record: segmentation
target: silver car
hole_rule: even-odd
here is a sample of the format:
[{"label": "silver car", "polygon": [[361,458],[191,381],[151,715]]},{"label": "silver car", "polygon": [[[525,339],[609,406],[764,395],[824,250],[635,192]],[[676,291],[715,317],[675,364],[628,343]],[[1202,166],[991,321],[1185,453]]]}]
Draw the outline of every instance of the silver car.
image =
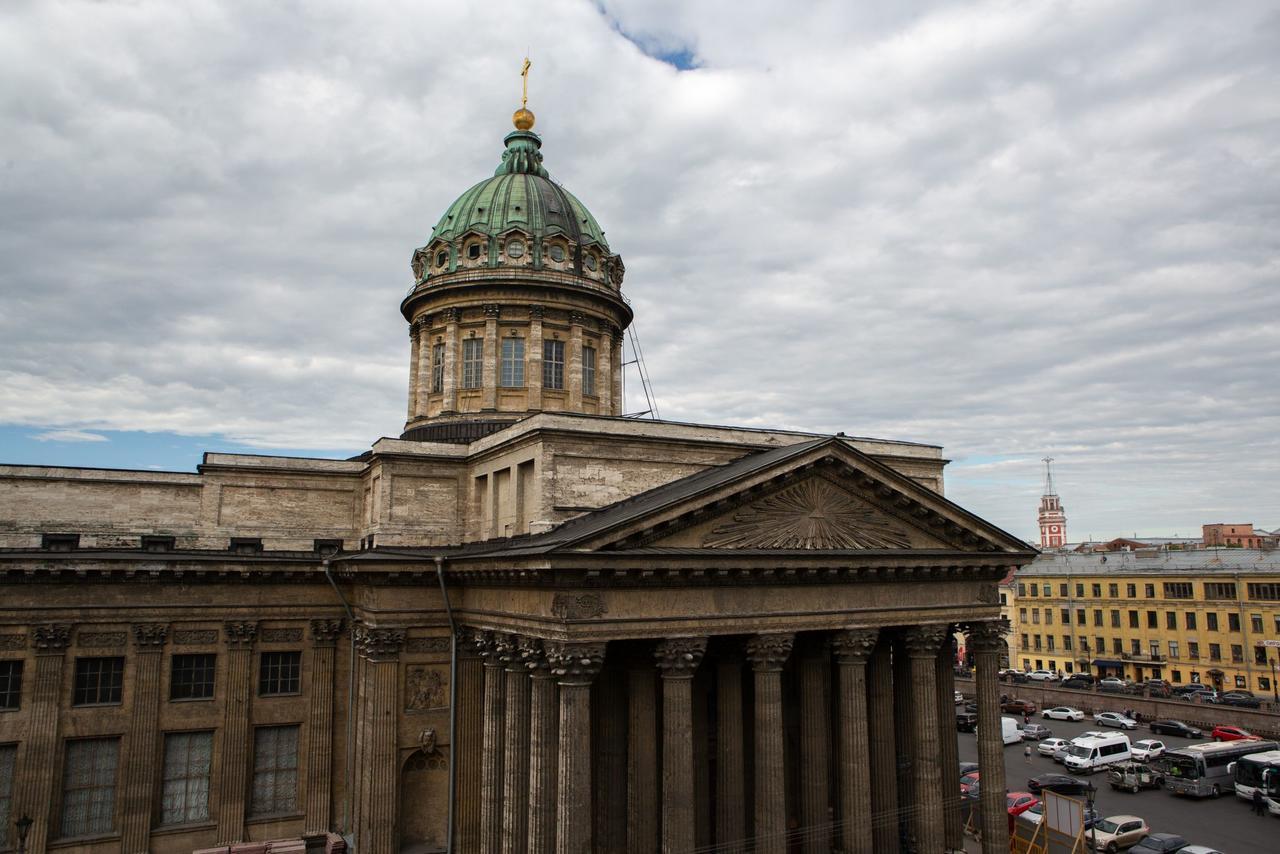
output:
[{"label": "silver car", "polygon": [[1136,729],[1137,725],[1136,721],[1120,713],[1114,712],[1102,712],[1093,714],[1094,721],[1099,724],[1116,727],[1129,730]]}]

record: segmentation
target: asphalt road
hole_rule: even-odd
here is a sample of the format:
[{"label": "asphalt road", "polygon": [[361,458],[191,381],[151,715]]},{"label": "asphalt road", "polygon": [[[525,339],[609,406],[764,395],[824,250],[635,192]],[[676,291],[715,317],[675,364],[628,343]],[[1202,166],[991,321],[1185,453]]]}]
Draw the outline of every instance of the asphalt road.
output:
[{"label": "asphalt road", "polygon": [[[1095,804],[1100,816],[1127,814],[1142,817],[1154,832],[1172,832],[1183,836],[1189,843],[1212,846],[1228,854],[1274,854],[1280,850],[1280,820],[1273,816],[1255,817],[1248,803],[1232,794],[1216,799],[1193,799],[1175,796],[1166,790],[1144,790],[1136,794],[1111,790],[1104,771],[1088,776],[1097,788]],[[1030,766],[1026,763],[1021,745],[1010,745],[1005,748],[1006,783],[1011,791],[1026,791],[1029,777],[1050,772],[1066,773],[1064,767],[1034,751]],[[1054,737],[1071,738],[1087,730],[1110,730],[1094,724],[1087,716],[1084,722],[1047,721],[1036,714],[1031,720],[1049,726]],[[1140,725],[1136,730],[1126,731],[1131,740],[1155,737],[1171,747],[1179,747],[1198,742],[1169,735],[1152,736],[1146,726]],[[958,733],[960,761],[977,762],[976,735],[967,733]]]}]

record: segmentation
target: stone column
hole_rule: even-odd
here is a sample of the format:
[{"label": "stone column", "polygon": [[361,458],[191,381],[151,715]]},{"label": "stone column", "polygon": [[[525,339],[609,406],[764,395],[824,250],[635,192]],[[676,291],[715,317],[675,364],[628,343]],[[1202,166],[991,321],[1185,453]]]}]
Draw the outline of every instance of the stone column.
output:
[{"label": "stone column", "polygon": [[433,373],[431,360],[432,344],[430,335],[431,323],[429,316],[423,315],[417,320],[418,338],[416,397],[415,416],[425,416],[429,414],[429,398],[432,388],[432,377]]},{"label": "stone column", "polygon": [[483,713],[483,744],[481,762],[480,849],[486,854],[499,851],[501,844],[502,824],[503,765],[504,753],[503,742],[505,702],[505,668],[499,636],[495,633],[485,633],[479,637],[480,652],[484,663]]},{"label": "stone column", "polygon": [[569,409],[580,413],[582,406],[582,350],[583,342],[582,333],[585,320],[584,315],[578,312],[570,312],[570,336],[567,348],[565,371],[566,370],[565,387],[568,391]]},{"label": "stone column", "polygon": [[623,331],[615,327],[616,331],[612,345],[614,349],[613,361],[615,368],[612,379],[612,392],[615,408],[615,414],[622,415],[624,405],[622,375],[624,368],[622,354],[622,339]]},{"label": "stone column", "polygon": [[590,685],[604,663],[605,643],[557,643],[548,651],[553,670],[559,681],[559,737],[557,794],[557,854],[592,854],[592,781]]},{"label": "stone column", "polygon": [[558,708],[557,685],[547,656],[544,641],[530,645],[525,661],[531,677],[529,775],[528,854],[554,854],[556,842],[556,791],[558,767]]},{"label": "stone column", "polygon": [[445,322],[445,338],[444,343],[442,412],[457,412],[458,360],[458,324],[460,312],[455,308],[449,308],[442,311]]},{"label": "stone column", "polygon": [[250,709],[253,693],[254,660],[253,651],[257,630],[257,622],[227,622],[224,626],[224,639],[227,651],[226,677],[220,761],[221,767],[218,787],[216,840],[219,845],[228,845],[245,840],[245,818],[252,733],[250,727]]},{"label": "stone column", "polygon": [[746,851],[745,803],[745,775],[741,670],[743,661],[735,655],[727,654],[718,658],[716,665],[717,686],[716,703],[717,736],[716,740],[717,758],[715,836],[716,843],[725,854],[739,854]]},{"label": "stone column", "polygon": [[646,661],[635,661],[628,668],[628,793],[627,846],[629,852],[656,852],[659,844],[657,753],[658,744],[655,679],[654,667]]},{"label": "stone column", "polygon": [[829,668],[826,642],[824,638],[821,643],[811,642],[805,646],[798,662],[801,726],[800,732],[801,770],[801,825],[805,830],[801,850],[807,854],[829,854],[831,848],[830,793],[828,766],[830,752],[828,706],[825,695],[825,673]]},{"label": "stone column", "polygon": [[875,850],[872,833],[871,768],[868,716],[866,664],[875,647],[879,633],[877,629],[853,629],[839,632],[831,639],[838,667],[837,789],[839,798],[840,848],[844,854],[871,854]]},{"label": "stone column", "polygon": [[892,641],[890,635],[882,631],[869,659],[868,670],[868,711],[870,754],[872,825],[873,849],[877,852],[897,851],[899,844],[897,809],[897,763],[894,710],[894,678],[892,662]]},{"label": "stone column", "polygon": [[610,328],[606,327],[600,336],[597,357],[596,394],[598,398],[598,412],[602,415],[614,415],[612,393],[613,382],[612,335]]},{"label": "stone column", "polygon": [[168,624],[134,624],[132,628],[135,644],[133,700],[131,709],[124,784],[123,823],[120,850],[126,854],[147,854],[149,848],[158,736],[158,709],[160,700],[162,655],[168,630]]},{"label": "stone column", "polygon": [[505,666],[505,695],[502,818],[501,850],[503,854],[523,854],[527,851],[529,788],[530,696],[530,680],[525,658],[536,650],[530,649],[531,640],[507,635],[500,645]]},{"label": "stone column", "polygon": [[544,308],[538,304],[529,307],[530,323],[530,330],[528,342],[526,377],[529,410],[540,410],[542,406],[542,393],[543,371],[542,367],[543,351],[543,328]]},{"label": "stone column", "polygon": [[498,321],[500,310],[498,305],[489,304],[483,307],[485,322],[482,356],[482,409],[491,410],[496,409],[496,392],[498,377]]},{"label": "stone column", "polygon": [[978,755],[982,784],[980,788],[980,808],[982,835],[983,854],[1005,854],[1009,848],[1003,737],[1001,729],[1000,688],[998,677],[1000,651],[1005,647],[1003,624],[999,621],[970,623],[966,649],[974,651],[978,700]]},{"label": "stone column", "polygon": [[918,852],[941,852],[945,845],[945,831],[942,800],[944,785],[954,789],[954,770],[944,777],[940,762],[941,754],[937,684],[937,663],[939,648],[948,631],[948,626],[924,625],[914,627],[907,631],[904,638],[910,660],[911,690],[913,701],[913,732],[915,744],[913,768],[916,802],[914,832]]},{"label": "stone column", "polygon": [[754,774],[755,853],[760,854],[786,854],[786,790],[781,680],[781,674],[794,642],[793,634],[766,634],[753,636],[746,644],[746,655],[754,670],[755,693]]},{"label": "stone column", "polygon": [[45,852],[48,839],[56,834],[49,833],[55,800],[55,764],[52,760],[59,752],[59,702],[62,688],[65,653],[70,641],[71,626],[67,624],[35,625],[31,635],[31,642],[36,654],[35,676],[28,704],[30,718],[25,743],[18,752],[19,764],[15,769],[14,791],[10,819],[26,814],[34,820],[28,834],[27,851]]},{"label": "stone column", "polygon": [[451,762],[456,779],[455,816],[455,837],[459,854],[474,854],[480,850],[481,769],[483,741],[482,717],[483,713],[483,670],[475,631],[464,627],[458,629],[457,701],[458,705],[456,720],[458,732],[450,737],[454,744],[449,754],[457,760]]},{"label": "stone column", "polygon": [[410,323],[409,334],[411,345],[409,380],[407,419],[412,420],[417,412],[417,404],[419,385],[419,373],[420,339],[418,322]]},{"label": "stone column", "polygon": [[613,662],[603,668],[595,684],[597,710],[594,716],[596,745],[594,789],[596,796],[595,819],[596,824],[595,839],[596,854],[627,854],[626,828],[627,824],[627,724],[626,672]]},{"label": "stone column", "polygon": [[404,643],[405,632],[402,628],[380,627],[360,627],[357,637],[360,653],[365,660],[364,679],[367,719],[362,731],[363,743],[357,745],[357,772],[362,778],[362,786],[367,795],[367,807],[355,818],[356,849],[364,854],[394,854],[397,841],[396,825],[399,802],[399,759],[397,750],[398,726],[399,655]]},{"label": "stone column", "polygon": [[913,820],[918,808],[918,802],[914,788],[916,778],[914,762],[917,744],[914,738],[914,724],[915,710],[911,679],[910,660],[905,642],[904,629],[898,628],[893,631],[893,698],[897,796],[899,808],[898,820],[899,840],[908,849],[915,848],[917,841],[914,835],[917,823]]},{"label": "stone column", "polygon": [[663,699],[661,846],[662,852],[686,852],[695,849],[694,761],[693,756],[692,684],[694,673],[705,653],[707,638],[672,638],[659,643],[654,654],[662,677]]},{"label": "stone column", "polygon": [[326,833],[330,830],[333,787],[334,691],[334,680],[336,641],[343,629],[343,619],[312,619],[310,625],[312,643],[306,745],[305,829],[308,834]]},{"label": "stone column", "polygon": [[[948,627],[938,654],[936,682],[941,773],[945,781],[952,772],[948,769],[958,768],[958,749],[955,725],[954,707],[956,651],[953,627]],[[961,799],[958,787],[943,786],[942,791],[946,850],[950,852],[964,852],[963,820],[961,809]]]}]

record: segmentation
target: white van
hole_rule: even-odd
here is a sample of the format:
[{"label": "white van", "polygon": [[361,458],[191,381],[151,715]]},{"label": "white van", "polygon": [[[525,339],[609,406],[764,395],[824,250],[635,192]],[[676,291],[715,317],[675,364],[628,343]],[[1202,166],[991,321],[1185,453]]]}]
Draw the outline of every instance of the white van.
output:
[{"label": "white van", "polygon": [[1022,733],[1015,719],[1011,717],[1005,716],[1001,718],[1003,745],[1008,745],[1022,742]]},{"label": "white van", "polygon": [[1104,736],[1074,739],[1064,755],[1064,765],[1070,770],[1090,773],[1113,763],[1129,761],[1132,757],[1130,740],[1126,734],[1110,734]]}]

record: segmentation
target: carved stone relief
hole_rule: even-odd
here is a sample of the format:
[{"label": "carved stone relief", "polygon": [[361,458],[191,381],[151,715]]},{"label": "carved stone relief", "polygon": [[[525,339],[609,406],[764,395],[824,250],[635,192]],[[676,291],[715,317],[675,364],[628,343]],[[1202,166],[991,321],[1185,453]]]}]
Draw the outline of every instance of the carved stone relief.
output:
[{"label": "carved stone relief", "polygon": [[259,630],[258,637],[261,642],[269,643],[272,642],[297,642],[302,640],[303,632],[302,628],[288,627],[286,628],[266,628]]},{"label": "carved stone relief", "polygon": [[7,634],[5,635],[0,635],[0,650],[21,650],[25,648],[27,639],[26,634]]},{"label": "carved stone relief", "polygon": [[180,629],[171,633],[174,645],[203,645],[215,643],[219,637],[216,629]]},{"label": "carved stone relief", "polygon": [[436,653],[449,652],[451,647],[450,637],[421,637],[409,638],[406,642],[405,648],[407,652],[427,652]]},{"label": "carved stone relief", "polygon": [[127,638],[126,632],[78,632],[76,636],[77,646],[82,647],[105,648],[112,648],[124,646]]},{"label": "carved stone relief", "polygon": [[596,594],[569,594],[561,593],[555,595],[552,602],[552,612],[555,616],[565,619],[589,619],[599,617],[607,612],[602,598]]},{"label": "carved stone relief", "polygon": [[405,694],[406,710],[420,711],[447,708],[449,699],[447,689],[447,674],[442,668],[424,665],[410,665],[406,671]]}]

